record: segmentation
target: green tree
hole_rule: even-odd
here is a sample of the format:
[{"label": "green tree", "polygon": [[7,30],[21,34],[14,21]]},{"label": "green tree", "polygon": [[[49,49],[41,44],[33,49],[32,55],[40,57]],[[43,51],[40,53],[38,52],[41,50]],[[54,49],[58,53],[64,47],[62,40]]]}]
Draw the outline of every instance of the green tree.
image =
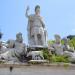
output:
[{"label": "green tree", "polygon": [[73,46],[75,50],[75,38],[71,38],[73,39],[69,40],[69,44],[72,48]]},{"label": "green tree", "polygon": [[55,40],[48,40],[48,44],[54,44],[55,42]]}]

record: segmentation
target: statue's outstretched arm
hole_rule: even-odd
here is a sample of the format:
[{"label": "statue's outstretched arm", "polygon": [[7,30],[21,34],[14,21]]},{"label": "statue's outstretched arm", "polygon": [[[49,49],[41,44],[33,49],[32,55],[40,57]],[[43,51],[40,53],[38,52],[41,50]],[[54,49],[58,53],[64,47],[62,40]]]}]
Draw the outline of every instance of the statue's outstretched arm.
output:
[{"label": "statue's outstretched arm", "polygon": [[28,18],[29,17],[28,13],[29,9],[29,5],[26,10],[25,16]]}]

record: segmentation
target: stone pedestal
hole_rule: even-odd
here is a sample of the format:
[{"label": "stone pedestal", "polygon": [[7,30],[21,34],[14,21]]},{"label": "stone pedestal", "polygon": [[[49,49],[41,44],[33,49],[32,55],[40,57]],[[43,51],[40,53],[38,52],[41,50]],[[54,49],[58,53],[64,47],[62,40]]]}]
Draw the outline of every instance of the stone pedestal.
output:
[{"label": "stone pedestal", "polygon": [[39,46],[32,46],[34,47],[29,47],[27,48],[28,54],[27,52],[27,57],[31,56],[33,58],[30,60],[36,60],[34,61],[38,60],[36,61],[40,60],[44,60],[43,51],[41,50],[48,49],[47,47]]},{"label": "stone pedestal", "polygon": [[40,51],[44,49],[48,49],[48,47],[46,46],[34,45],[32,46],[28,46],[27,49],[29,51]]}]

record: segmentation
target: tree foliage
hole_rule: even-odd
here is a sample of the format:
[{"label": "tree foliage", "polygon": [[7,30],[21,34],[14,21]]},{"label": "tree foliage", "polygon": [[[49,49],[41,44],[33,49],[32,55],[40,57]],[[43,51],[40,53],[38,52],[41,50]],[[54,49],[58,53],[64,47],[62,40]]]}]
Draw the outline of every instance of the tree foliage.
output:
[{"label": "tree foliage", "polygon": [[73,46],[75,50],[75,38],[71,38],[73,39],[69,40],[69,44],[72,48]]}]

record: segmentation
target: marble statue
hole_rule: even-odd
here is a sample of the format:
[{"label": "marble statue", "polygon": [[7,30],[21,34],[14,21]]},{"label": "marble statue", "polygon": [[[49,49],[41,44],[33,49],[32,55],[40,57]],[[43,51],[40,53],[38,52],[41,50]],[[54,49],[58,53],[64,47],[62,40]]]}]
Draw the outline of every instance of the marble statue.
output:
[{"label": "marble statue", "polygon": [[2,43],[2,41],[0,41],[0,54],[1,54],[7,51],[6,45],[5,47]]},{"label": "marble statue", "polygon": [[68,41],[68,39],[66,38],[62,39],[64,40],[64,47],[63,45],[64,52],[64,56],[65,54],[68,58],[70,62],[75,62],[75,52],[74,48],[69,46]]},{"label": "marble statue", "polygon": [[14,48],[15,48],[17,53],[20,54],[26,54],[27,50],[26,44],[22,42],[24,41],[23,40],[22,33],[18,33],[16,36],[15,44],[13,45],[15,45]]},{"label": "marble statue", "polygon": [[27,28],[28,36],[28,40],[29,46],[39,46],[37,45],[42,46],[46,46],[47,42],[46,44],[47,40],[47,32],[45,28],[45,25],[43,21],[41,16],[40,15],[40,7],[38,4],[35,8],[35,14],[31,14],[30,16],[29,13],[28,15],[29,7],[27,7],[26,12],[26,16],[28,19],[28,24]]},{"label": "marble statue", "polygon": [[64,43],[64,51],[74,52],[74,48],[69,46],[68,41],[68,39],[66,38],[63,39]]},{"label": "marble statue", "polygon": [[55,42],[50,48],[50,50],[55,51],[53,52],[57,55],[66,55],[64,56],[72,57],[73,56],[74,50],[73,48],[69,46],[68,41],[65,37],[65,39],[63,39],[64,43],[64,45],[61,44],[61,38],[57,33],[55,36]]},{"label": "marble statue", "polygon": [[63,47],[61,43],[61,38],[57,33],[55,36],[55,42],[52,47],[53,47],[54,50],[56,55],[63,55]]},{"label": "marble statue", "polygon": [[16,38],[16,40],[9,40],[7,41],[8,47],[6,52],[0,54],[0,59],[6,60],[9,61],[19,61],[21,56],[21,55],[25,55],[27,50],[26,46],[23,42],[22,33],[17,33]]},{"label": "marble statue", "polygon": [[0,54],[0,59],[8,61],[17,61],[18,59],[15,55],[15,51],[14,44],[14,40],[8,40],[7,42],[8,46],[7,47],[7,51],[3,53]]},{"label": "marble statue", "polygon": [[67,59],[71,62],[75,62],[75,52],[74,48],[70,47],[68,43],[68,39],[64,38],[63,41],[64,41],[64,45],[61,44],[61,38],[57,33],[55,36],[55,43],[49,47],[49,50],[54,51],[55,54],[61,56],[62,55],[63,57],[63,55],[69,58]]},{"label": "marble statue", "polygon": [[2,31],[1,33],[0,31],[0,54],[1,54],[7,51],[7,48],[5,43],[1,40],[3,35]]}]

